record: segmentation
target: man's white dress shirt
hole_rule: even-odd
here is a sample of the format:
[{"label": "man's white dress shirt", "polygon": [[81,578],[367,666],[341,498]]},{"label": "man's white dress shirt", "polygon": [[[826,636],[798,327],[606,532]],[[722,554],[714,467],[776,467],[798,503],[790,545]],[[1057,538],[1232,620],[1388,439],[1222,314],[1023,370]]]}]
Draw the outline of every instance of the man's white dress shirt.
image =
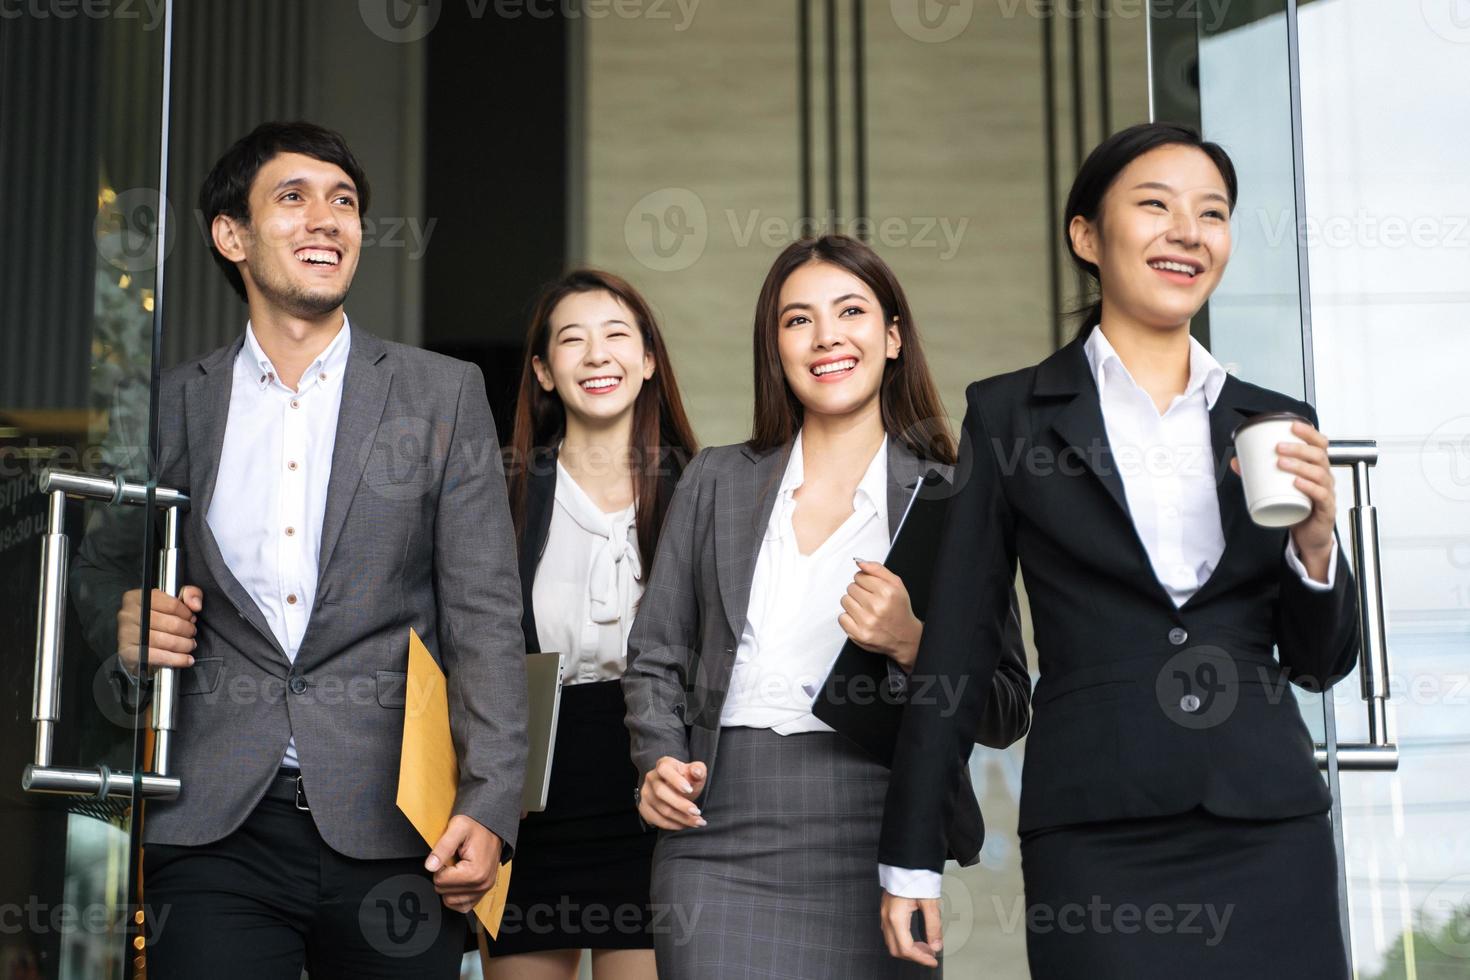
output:
[{"label": "man's white dress shirt", "polygon": [[[350,330],[345,314],[341,329],[300,378],[296,391],[283,384],[248,324],[245,341],[234,364],[230,404],[213,497],[206,518],[226,565],[261,611],[276,640],[294,664],[315,600],[322,526],[345,372],[350,348]],[[282,766],[298,767],[294,738],[285,750]]]}]

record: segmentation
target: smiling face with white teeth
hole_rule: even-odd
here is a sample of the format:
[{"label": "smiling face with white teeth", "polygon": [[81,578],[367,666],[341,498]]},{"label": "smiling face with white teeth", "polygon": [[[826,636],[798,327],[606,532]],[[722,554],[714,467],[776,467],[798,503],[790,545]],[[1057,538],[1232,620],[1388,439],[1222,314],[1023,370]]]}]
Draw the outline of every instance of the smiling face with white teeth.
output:
[{"label": "smiling face with white teeth", "polygon": [[629,419],[644,382],[653,376],[656,359],[646,348],[636,316],[619,298],[602,290],[569,294],[556,305],[550,317],[545,356],[533,356],[532,367],[543,391],[555,391],[569,415],[586,426],[600,426]]},{"label": "smiling face with white teeth", "polygon": [[1230,202],[1225,181],[1216,165],[1202,150],[1186,145],[1164,145],[1143,153],[1121,170],[1104,195],[1096,221],[1074,216],[1069,229],[1075,254],[1096,266],[1101,285],[1104,324],[1130,323],[1157,329],[1175,329],[1187,324],[1218,286],[1231,251]]},{"label": "smiling face with white teeth", "polygon": [[222,214],[215,218],[213,232],[216,248],[240,269],[255,320],[265,319],[271,312],[312,321],[333,314],[342,306],[354,276],[360,253],[362,229],[357,190],[348,174],[338,166],[302,153],[280,153],[261,166],[249,190],[249,221],[241,221]]},{"label": "smiling face with white teeth", "polygon": [[901,341],[897,324],[885,322],[884,313],[871,288],[859,277],[831,262],[811,261],[796,268],[780,287],[778,349],[785,380],[805,411],[839,417],[877,408],[886,361],[898,358]]}]

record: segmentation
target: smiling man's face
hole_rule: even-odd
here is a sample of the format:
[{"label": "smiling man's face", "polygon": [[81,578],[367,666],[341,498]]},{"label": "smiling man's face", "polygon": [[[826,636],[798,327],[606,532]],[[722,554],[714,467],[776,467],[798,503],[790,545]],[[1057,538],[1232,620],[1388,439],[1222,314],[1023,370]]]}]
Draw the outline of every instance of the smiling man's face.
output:
[{"label": "smiling man's face", "polygon": [[253,301],[262,301],[285,314],[306,319],[317,319],[341,306],[350,287],[360,255],[362,231],[358,192],[350,177],[339,166],[299,153],[279,153],[260,168],[250,189],[248,224],[220,215],[215,224],[216,245],[227,258],[241,263],[241,272]]}]

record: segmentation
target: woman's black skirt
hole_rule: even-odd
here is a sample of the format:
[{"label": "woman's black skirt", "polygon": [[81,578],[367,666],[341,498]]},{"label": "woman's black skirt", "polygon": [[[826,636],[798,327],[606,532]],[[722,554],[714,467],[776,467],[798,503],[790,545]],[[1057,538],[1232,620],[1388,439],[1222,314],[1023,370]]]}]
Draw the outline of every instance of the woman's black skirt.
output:
[{"label": "woman's black skirt", "polygon": [[1198,809],[1175,816],[1048,828],[1022,835],[1022,859],[1026,894],[1028,959],[1033,980],[1131,980],[1156,977],[1188,977],[1192,980],[1267,978],[1343,980],[1349,976],[1338,910],[1335,849],[1326,813],[1269,821],[1222,818]]},{"label": "woman's black skirt", "polygon": [[651,862],[657,832],[643,830],[632,796],[640,778],[631,761],[620,681],[568,685],[563,689],[546,811],[530,814],[521,822],[505,912],[498,939],[488,944],[491,956],[562,949],[615,949],[652,948],[649,901]]}]

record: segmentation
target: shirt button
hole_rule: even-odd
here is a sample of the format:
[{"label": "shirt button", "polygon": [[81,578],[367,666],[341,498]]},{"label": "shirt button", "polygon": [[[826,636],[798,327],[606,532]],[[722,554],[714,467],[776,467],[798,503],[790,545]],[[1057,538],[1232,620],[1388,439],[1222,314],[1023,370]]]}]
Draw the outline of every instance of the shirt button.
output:
[{"label": "shirt button", "polygon": [[306,691],[308,685],[306,679],[299,675],[293,675],[289,681],[289,689],[293,694],[300,695]]},{"label": "shirt button", "polygon": [[1168,635],[1169,642],[1174,645],[1182,645],[1187,641],[1188,637],[1187,631],[1179,627],[1172,628]]},{"label": "shirt button", "polygon": [[299,400],[293,398],[290,402],[290,407],[293,409],[299,409]]},{"label": "shirt button", "polygon": [[296,471],[298,468],[298,462],[294,461],[288,461],[287,465],[287,469],[291,471]]},{"label": "shirt button", "polygon": [[297,596],[294,594],[289,594],[286,598],[286,602],[291,605],[297,604]]},{"label": "shirt button", "polygon": [[294,536],[295,531],[293,527],[289,526],[285,528],[285,533],[287,537]]},{"label": "shirt button", "polygon": [[1199,710],[1201,703],[1199,697],[1193,694],[1186,694],[1181,699],[1179,703],[1181,709],[1187,713],[1193,713]]},{"label": "shirt button", "polygon": [[319,373],[318,377],[320,381],[327,381],[327,374],[324,372]]}]

